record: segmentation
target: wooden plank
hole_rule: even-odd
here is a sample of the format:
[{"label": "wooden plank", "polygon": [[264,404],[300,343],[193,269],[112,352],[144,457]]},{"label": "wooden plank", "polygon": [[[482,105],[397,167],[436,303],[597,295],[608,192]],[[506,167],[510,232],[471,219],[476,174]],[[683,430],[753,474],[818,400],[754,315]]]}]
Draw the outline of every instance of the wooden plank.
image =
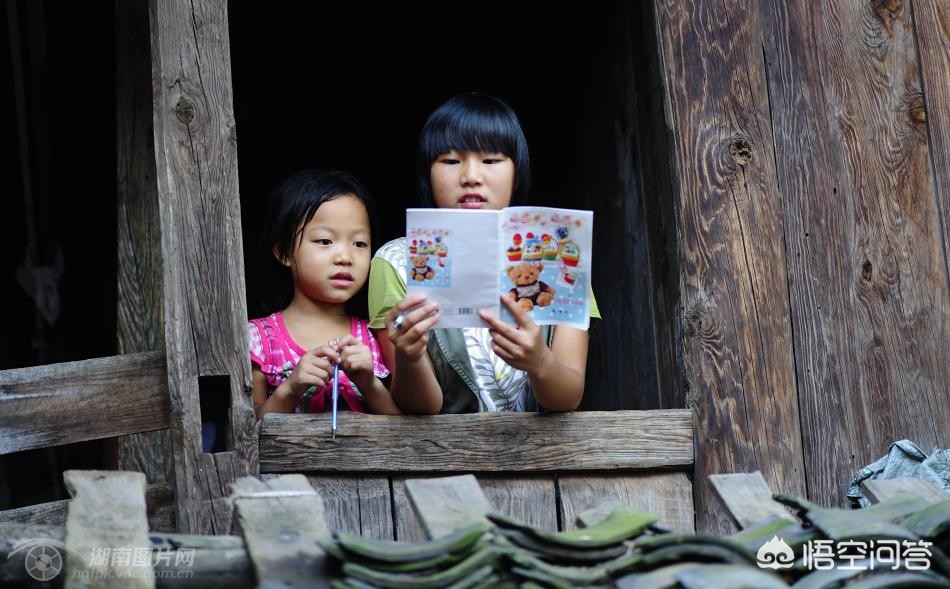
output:
[{"label": "wooden plank", "polygon": [[234,482],[232,496],[246,546],[260,586],[315,587],[328,586],[328,581],[321,576],[325,554],[318,544],[319,540],[330,540],[331,534],[326,522],[323,501],[303,475],[287,475],[261,482],[253,477],[244,477]]},{"label": "wooden plank", "polygon": [[[230,524],[229,518],[218,516],[219,492],[235,475],[257,473],[257,446],[254,414],[250,399],[251,384],[246,335],[246,310],[235,133],[232,100],[226,0],[149,0],[153,93],[153,115],[160,218],[163,296],[168,383],[180,530],[195,533],[229,532],[214,526]],[[233,449],[235,460],[214,461],[218,477],[208,477],[199,466],[208,462],[202,458],[199,388],[201,376],[208,385],[226,389],[230,400],[229,448]]]},{"label": "wooden plank", "polygon": [[[895,439],[908,438],[925,448],[950,446],[950,364],[945,360],[950,344],[950,312],[945,240],[941,235],[940,205],[934,189],[914,33],[908,3],[835,1],[817,13],[809,0],[763,3],[767,22],[762,46],[767,61],[779,185],[784,196],[788,269],[805,459],[809,498],[822,505],[846,505],[846,481],[863,466],[877,459]],[[771,488],[799,491],[776,483],[765,473]]]},{"label": "wooden plank", "polygon": [[406,478],[399,476],[393,476],[392,481],[393,504],[395,527],[395,540],[406,542],[420,542],[428,539],[420,519],[414,509],[408,495],[405,484]]},{"label": "wooden plank", "polygon": [[680,271],[683,361],[687,403],[694,410],[696,433],[695,497],[698,530],[726,535],[735,527],[719,509],[707,476],[717,473],[761,470],[770,485],[803,495],[805,489],[788,293],[782,212],[784,203],[776,181],[765,67],[761,51],[761,27],[756,2],[733,0],[713,5],[701,0],[656,2],[655,8],[674,168]]},{"label": "wooden plank", "polygon": [[562,474],[558,480],[560,495],[560,521],[564,530],[577,529],[576,514],[607,499],[623,502],[639,511],[657,514],[661,525],[678,532],[691,533],[695,530],[692,497],[692,485],[684,472],[652,473],[592,476],[573,474]]},{"label": "wooden plank", "polygon": [[486,514],[492,509],[474,476],[469,474],[448,477],[407,479],[405,482],[407,493],[429,539],[435,539],[477,522],[487,522]]},{"label": "wooden plank", "polygon": [[153,571],[144,493],[145,489],[145,476],[141,473],[118,471],[65,471],[64,480],[71,497],[66,524],[66,574],[64,585],[66,589],[94,586],[99,588],[150,589],[155,588],[155,576]]},{"label": "wooden plank", "polygon": [[746,528],[756,524],[769,517],[777,517],[793,521],[797,521],[782,504],[778,503],[772,499],[772,491],[762,476],[760,472],[716,475],[710,475],[710,480],[716,492],[731,515],[736,521],[740,528]]},{"label": "wooden plank", "polygon": [[0,454],[109,437],[128,433],[154,430],[169,426],[167,391],[164,383],[165,365],[163,353],[150,352],[0,371]]},{"label": "wooden plank", "polygon": [[[242,538],[235,536],[199,536],[159,533],[149,532],[150,543],[150,558],[154,567],[157,587],[216,589],[249,589],[255,586],[253,572]],[[25,564],[25,558],[31,547],[42,545],[56,550],[62,557],[65,553],[65,527],[61,525],[29,525],[0,523],[0,584],[4,586],[44,588],[62,586],[63,575],[57,576],[47,584],[30,577]]]},{"label": "wooden plank", "polygon": [[[148,5],[142,1],[115,3],[116,31],[116,72],[117,244],[117,350],[119,354],[150,351],[164,351],[161,270],[161,250],[154,245],[160,242],[158,201],[152,124],[151,62],[149,48]],[[119,469],[144,472],[148,483],[171,481],[174,477],[173,452],[168,430],[121,436],[117,441]]]},{"label": "wooden plank", "polygon": [[478,482],[492,509],[518,519],[537,528],[553,532],[558,530],[556,490],[555,481],[553,475],[544,475],[528,477],[517,477],[477,474]]},{"label": "wooden plank", "polygon": [[[149,530],[167,532],[175,529],[175,512],[174,487],[172,483],[159,483],[146,486],[145,495],[147,517]],[[0,523],[42,525],[65,525],[69,500],[59,500],[35,505],[0,511]]]},{"label": "wooden plank", "polygon": [[263,419],[260,441],[261,471],[268,472],[317,471],[324,472],[499,472],[671,467],[691,465],[693,455],[690,410],[658,410],[654,411],[582,412],[567,414],[508,413],[393,417],[350,413],[340,416],[336,440],[327,437],[330,416],[325,414],[288,415],[269,414]]},{"label": "wooden plank", "polygon": [[866,497],[872,504],[887,500],[897,494],[907,493],[934,503],[950,500],[950,495],[942,487],[930,480],[917,478],[896,479],[866,480],[861,483],[861,487]]},{"label": "wooden plank", "polygon": [[[931,160],[943,238],[944,257],[950,274],[950,226],[950,82],[950,5],[941,0],[914,0],[910,5],[913,14],[922,80],[923,112],[928,130]],[[921,111],[913,111],[919,116]]]}]

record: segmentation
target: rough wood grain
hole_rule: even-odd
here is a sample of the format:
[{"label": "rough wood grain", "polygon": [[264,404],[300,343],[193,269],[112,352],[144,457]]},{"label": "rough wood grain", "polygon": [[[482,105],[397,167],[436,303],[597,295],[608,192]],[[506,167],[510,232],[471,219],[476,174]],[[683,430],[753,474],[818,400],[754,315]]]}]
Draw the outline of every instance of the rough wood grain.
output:
[{"label": "rough wood grain", "polygon": [[354,475],[310,475],[307,480],[319,492],[323,499],[328,527],[332,530],[340,529],[369,538],[388,540],[394,539],[390,486],[387,478],[379,477],[365,477]]},{"label": "rough wood grain", "polygon": [[[149,530],[167,532],[175,529],[175,512],[174,489],[172,483],[159,483],[146,486],[145,494],[146,508]],[[69,500],[59,500],[30,506],[0,511],[0,523],[48,525],[65,525]]]},{"label": "rough wood grain", "polygon": [[786,508],[772,499],[772,491],[762,476],[760,472],[716,475],[710,475],[710,481],[726,508],[742,529],[746,528],[758,523],[769,517],[776,517],[796,521]]},{"label": "rough wood grain", "polygon": [[[153,93],[153,114],[160,217],[163,295],[168,384],[180,530],[196,533],[228,532],[214,523],[230,523],[230,518],[219,516],[220,490],[236,475],[257,472],[257,447],[255,421],[250,399],[250,373],[245,326],[246,314],[235,132],[232,101],[226,0],[149,0]],[[199,377],[225,378],[230,400],[229,446],[237,459],[214,462],[218,477],[209,477],[202,470],[208,459],[202,459],[199,389]]]},{"label": "rough wood grain", "polygon": [[65,471],[64,481],[72,497],[66,523],[65,588],[70,589],[91,586],[102,588],[151,589],[156,586],[152,564],[144,495],[146,479],[142,473],[118,471]]},{"label": "rough wood grain", "polygon": [[474,476],[469,474],[447,477],[406,479],[405,485],[414,509],[419,517],[428,538],[433,539],[443,536],[474,523],[487,521],[486,515],[492,508]]},{"label": "rough wood grain", "polygon": [[[148,5],[145,1],[115,3],[116,31],[116,72],[117,246],[117,350],[119,354],[164,350],[160,247],[159,216],[152,122],[151,64],[149,49]],[[173,452],[169,435],[166,430],[122,436],[117,439],[119,469],[144,472],[148,483],[169,481],[174,479]]]},{"label": "rough wood grain", "polygon": [[499,475],[488,475],[478,474],[477,479],[492,509],[518,519],[539,529],[554,531],[558,531],[556,489],[554,477],[550,475],[543,475],[527,477],[515,477]]},{"label": "rough wood grain", "polygon": [[805,491],[789,313],[782,220],[782,197],[776,184],[768,94],[760,46],[761,29],[756,2],[735,0],[713,5],[697,0],[678,2],[663,0],[655,5],[667,106],[667,120],[672,130],[673,163],[678,177],[676,195],[683,333],[683,354],[688,404],[696,415],[696,492],[697,526],[701,531],[727,533],[735,527],[716,507],[717,500],[706,478],[709,474],[761,470],[770,485],[800,493]]},{"label": "rough wood grain", "polygon": [[233,500],[247,549],[260,585],[272,584],[276,587],[312,587],[329,586],[321,571],[325,554],[316,542],[331,539],[331,534],[327,526],[322,499],[303,475],[287,475],[262,482],[249,476],[233,482]]},{"label": "rough wood grain", "polygon": [[639,511],[658,514],[659,524],[678,532],[691,533],[695,530],[692,497],[692,486],[686,474],[678,472],[594,476],[570,474],[560,476],[558,480],[560,495],[560,519],[563,530],[577,529],[577,514],[605,500],[621,501]]},{"label": "rough wood grain", "polygon": [[943,239],[944,260],[950,276],[950,196],[950,5],[944,0],[913,0],[910,6],[913,13],[922,82],[923,112],[916,110],[912,114],[924,117],[928,130],[931,161]]},{"label": "rough wood grain", "polygon": [[487,472],[572,470],[687,466],[692,463],[692,430],[689,410],[660,410],[656,411],[581,412],[569,414],[527,414],[513,413],[392,417],[351,413],[340,416],[336,440],[323,435],[329,428],[329,414],[294,415],[268,414],[262,422],[260,451],[261,471],[266,472],[310,471],[405,472]]},{"label": "rough wood grain", "polygon": [[[808,0],[763,2],[767,23],[763,43],[767,65],[779,186],[784,197],[788,269],[802,427],[809,497],[821,505],[845,505],[846,484],[856,470],[878,458],[894,440],[908,438],[925,448],[950,446],[950,363],[946,362],[950,341],[950,311],[945,243],[941,236],[940,204],[935,196],[914,34],[908,2],[865,2],[836,0],[818,12]],[[765,473],[771,488],[783,488]]]},{"label": "rough wood grain", "polygon": [[941,487],[930,480],[915,478],[900,479],[865,480],[861,483],[861,487],[866,497],[872,504],[884,501],[899,493],[908,493],[934,503],[942,501],[950,500],[950,495]]},{"label": "rough wood grain", "polygon": [[393,476],[392,481],[393,504],[395,527],[395,540],[403,542],[420,542],[428,539],[421,522],[412,505],[405,487],[405,477]]},{"label": "rough wood grain", "polygon": [[162,352],[142,353],[0,371],[0,454],[115,436],[122,434],[160,429],[168,425],[168,399],[165,384],[165,364]]}]

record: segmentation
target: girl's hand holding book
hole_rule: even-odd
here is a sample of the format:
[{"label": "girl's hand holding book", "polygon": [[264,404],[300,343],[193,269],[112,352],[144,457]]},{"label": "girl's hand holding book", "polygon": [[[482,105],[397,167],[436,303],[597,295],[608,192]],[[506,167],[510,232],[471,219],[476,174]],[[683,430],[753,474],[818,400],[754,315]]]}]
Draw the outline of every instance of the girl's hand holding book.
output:
[{"label": "girl's hand holding book", "polygon": [[494,314],[484,311],[479,311],[479,317],[488,324],[494,352],[512,367],[532,373],[543,369],[553,357],[550,350],[545,343],[540,329],[525,309],[503,294],[500,298],[503,304],[516,320],[517,326],[507,324]]},{"label": "girl's hand holding book", "polygon": [[437,304],[433,302],[427,302],[423,295],[415,294],[406,297],[397,303],[390,311],[387,317],[387,335],[397,352],[410,361],[419,360],[425,354],[428,341],[428,331],[438,323],[440,317]]}]

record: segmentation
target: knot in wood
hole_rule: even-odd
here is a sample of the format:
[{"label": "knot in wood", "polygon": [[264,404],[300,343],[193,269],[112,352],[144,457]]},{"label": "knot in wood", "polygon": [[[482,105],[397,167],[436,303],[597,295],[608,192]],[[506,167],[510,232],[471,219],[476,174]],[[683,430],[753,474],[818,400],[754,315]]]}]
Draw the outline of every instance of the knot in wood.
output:
[{"label": "knot in wood", "polygon": [[743,166],[747,165],[752,160],[752,148],[750,143],[746,139],[738,138],[730,142],[729,147],[729,152],[730,156],[738,165]]},{"label": "knot in wood", "polygon": [[181,97],[175,107],[175,113],[178,120],[186,125],[191,123],[195,117],[195,109],[193,103],[185,97]]},{"label": "knot in wood", "polygon": [[909,116],[912,122],[916,125],[923,126],[926,122],[926,109],[921,95],[918,95],[913,98],[909,104],[908,109]]},{"label": "knot in wood", "polygon": [[872,277],[873,269],[872,263],[866,259],[862,266],[862,278],[867,281],[870,281]]},{"label": "knot in wood", "polygon": [[903,13],[903,0],[872,0],[871,5],[872,10],[875,15],[882,24],[888,36],[893,36],[893,22],[900,19]]}]

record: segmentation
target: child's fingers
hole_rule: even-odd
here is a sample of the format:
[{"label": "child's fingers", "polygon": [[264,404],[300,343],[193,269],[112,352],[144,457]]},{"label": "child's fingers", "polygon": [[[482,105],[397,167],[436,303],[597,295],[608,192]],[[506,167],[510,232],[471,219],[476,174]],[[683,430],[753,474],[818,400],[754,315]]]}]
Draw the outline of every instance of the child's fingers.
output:
[{"label": "child's fingers", "polygon": [[317,359],[325,359],[332,363],[338,362],[340,355],[336,348],[328,343],[329,344],[320,346],[311,350],[313,357]]},{"label": "child's fingers", "polygon": [[528,329],[526,328],[536,327],[536,325],[528,311],[527,311],[512,299],[501,294],[500,298],[503,304],[513,316],[518,327]]}]

